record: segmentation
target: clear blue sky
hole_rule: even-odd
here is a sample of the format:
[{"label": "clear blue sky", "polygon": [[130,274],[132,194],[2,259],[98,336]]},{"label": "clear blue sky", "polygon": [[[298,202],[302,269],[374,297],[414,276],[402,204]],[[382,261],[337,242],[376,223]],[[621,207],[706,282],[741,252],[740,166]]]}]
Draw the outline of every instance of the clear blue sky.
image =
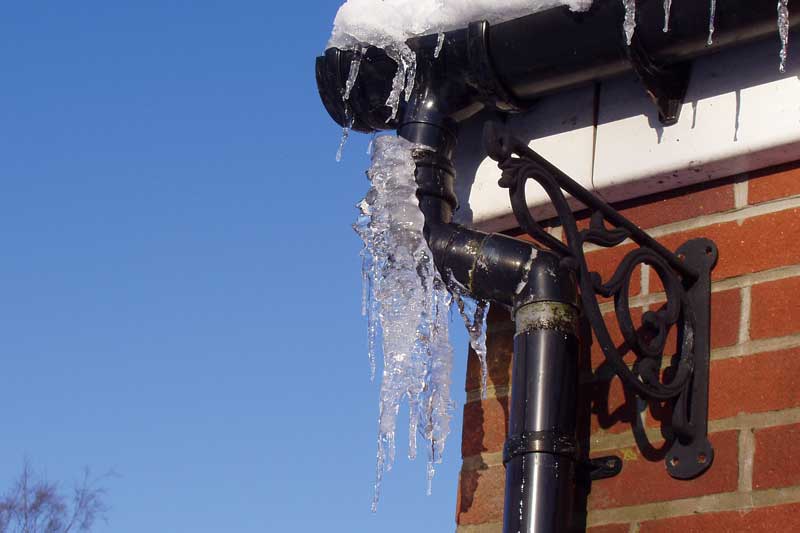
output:
[{"label": "clear blue sky", "polygon": [[25,455],[52,479],[70,483],[86,464],[96,471],[114,469],[120,476],[107,482],[111,507],[107,532],[436,532],[453,530],[460,440],[466,341],[459,333],[453,395],[459,404],[445,463],[435,480],[433,497],[425,497],[425,462],[408,463],[401,444],[398,465],[387,477],[378,515],[369,512],[374,466],[378,384],[369,384],[364,323],[360,316],[359,241],[350,226],[366,187],[366,135],[353,136],[340,165],[334,161],[340,131],[319,103],[313,73],[314,57],[323,51],[339,1],[331,0],[282,2],[258,1],[150,0],[5,2],[0,18],[0,280],[0,480],[5,487],[18,472]]}]

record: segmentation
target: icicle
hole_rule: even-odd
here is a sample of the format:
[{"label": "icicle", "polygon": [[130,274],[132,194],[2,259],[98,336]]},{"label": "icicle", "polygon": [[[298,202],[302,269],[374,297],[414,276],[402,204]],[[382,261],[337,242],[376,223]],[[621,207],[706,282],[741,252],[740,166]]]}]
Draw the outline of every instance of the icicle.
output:
[{"label": "icicle", "polygon": [[779,71],[784,74],[788,53],[789,27],[789,21],[788,0],[778,0],[777,8],[778,14],[778,27],[781,44],[781,50],[779,54],[780,61]]},{"label": "icicle", "polygon": [[376,510],[384,473],[391,469],[395,455],[395,433],[400,403],[406,401],[409,407],[409,459],[416,456],[418,437],[428,442],[428,478],[433,475],[435,463],[439,463],[450,428],[450,374],[453,359],[448,337],[448,310],[451,298],[435,267],[423,234],[424,220],[416,198],[415,165],[411,152],[414,145],[397,136],[379,136],[375,140],[371,167],[368,174],[372,186],[359,206],[359,216],[353,227],[364,242],[363,277],[368,286],[366,309],[369,331],[370,357],[374,360],[378,327],[381,331],[383,363],[379,408],[375,491],[372,508]]},{"label": "icicle", "polygon": [[489,301],[477,300],[465,295],[463,292],[457,291],[454,294],[454,298],[461,316],[464,321],[466,327],[470,338],[470,345],[477,356],[481,367],[481,395],[484,400],[487,396],[488,374],[486,340],[486,319],[489,308]]},{"label": "icicle", "polygon": [[397,63],[398,67],[392,82],[392,88],[385,104],[391,109],[391,113],[387,123],[396,118],[400,102],[401,94],[404,90],[405,80],[405,72],[402,61],[399,54],[394,53],[390,48],[386,49],[387,55]]},{"label": "icicle", "polygon": [[664,23],[663,32],[666,33],[669,31],[670,13],[672,0],[664,0]]},{"label": "icicle", "polygon": [[350,94],[356,82],[362,60],[364,49],[355,50],[354,58],[352,59],[343,97],[343,101],[347,102],[350,96]]},{"label": "icicle", "polygon": [[710,0],[710,12],[709,23],[708,36],[707,43],[709,46],[713,44],[713,35],[715,31],[715,24],[716,4],[716,0]]},{"label": "icicle", "polygon": [[[362,262],[362,316],[367,317],[368,331],[368,357],[370,372],[370,382],[375,380],[376,366],[377,308],[376,301],[371,296],[373,289],[373,280],[377,274],[373,256],[366,247],[360,251]],[[362,239],[370,239],[370,226],[372,211],[369,203],[365,198],[355,206],[359,209],[359,215],[353,227]]]},{"label": "icicle", "polygon": [[397,63],[398,67],[393,80],[391,91],[387,99],[386,104],[392,111],[387,123],[396,118],[400,103],[402,98],[407,101],[410,97],[413,91],[416,75],[416,55],[404,42],[398,46],[388,46],[385,50],[388,56]]},{"label": "icicle", "polygon": [[440,32],[438,33],[437,44],[434,53],[434,58],[438,58],[441,52],[445,42],[445,34],[444,32]]},{"label": "icicle", "polygon": [[453,362],[453,351],[449,341],[449,312],[453,298],[439,274],[436,273],[433,286],[434,294],[432,312],[430,316],[430,363],[426,380],[426,403],[422,417],[425,422],[424,438],[429,442],[426,472],[428,496],[432,491],[432,482],[435,472],[435,465],[442,462],[446,439],[450,431],[450,415],[454,408],[450,396],[451,373]]},{"label": "icicle", "polygon": [[345,105],[345,113],[346,123],[342,130],[342,134],[337,152],[335,158],[336,162],[341,162],[344,148],[347,142],[353,123],[354,119],[348,105]]},{"label": "icicle", "polygon": [[627,44],[630,45],[633,37],[636,25],[636,0],[622,0],[625,8],[625,14],[623,28],[626,36]]},{"label": "icicle", "polygon": [[374,130],[371,136],[367,147],[366,154],[370,156],[373,154],[374,144],[378,132]]}]

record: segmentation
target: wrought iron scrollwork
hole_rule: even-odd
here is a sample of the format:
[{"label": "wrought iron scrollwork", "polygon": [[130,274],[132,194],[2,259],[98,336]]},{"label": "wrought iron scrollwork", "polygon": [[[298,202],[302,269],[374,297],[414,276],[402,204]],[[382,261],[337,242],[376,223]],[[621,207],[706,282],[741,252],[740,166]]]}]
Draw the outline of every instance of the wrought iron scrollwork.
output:
[{"label": "wrought iron scrollwork", "polygon": [[[704,239],[691,240],[676,253],[667,249],[603,201],[582,187],[522,142],[504,131],[500,126],[490,123],[483,132],[488,153],[502,171],[500,186],[508,189],[513,212],[522,230],[545,248],[561,257],[561,262],[576,272],[580,289],[582,307],[608,363],[625,385],[645,400],[671,401],[673,406],[672,428],[674,439],[666,460],[668,472],[675,478],[690,478],[699,475],[710,466],[714,454],[707,439],[707,385],[709,345],[710,272],[716,262],[716,248],[711,241]],[[663,286],[666,301],[660,309],[643,313],[640,326],[635,325],[631,312],[629,288],[633,274],[640,265],[648,265],[659,278]],[[541,186],[554,206],[563,229],[565,243],[550,235],[533,217],[528,207],[525,189],[528,180],[533,180]],[[604,281],[598,273],[590,271],[584,252],[584,245],[589,243],[608,249],[629,240],[639,245],[623,258],[611,277]],[[598,300],[598,296],[613,297],[616,318],[626,344],[636,355],[636,363],[630,368],[615,345],[604,320]],[[671,328],[677,328],[677,361],[672,363],[670,380],[663,377],[662,361]],[[588,228],[580,230],[565,192],[592,212]]]}]

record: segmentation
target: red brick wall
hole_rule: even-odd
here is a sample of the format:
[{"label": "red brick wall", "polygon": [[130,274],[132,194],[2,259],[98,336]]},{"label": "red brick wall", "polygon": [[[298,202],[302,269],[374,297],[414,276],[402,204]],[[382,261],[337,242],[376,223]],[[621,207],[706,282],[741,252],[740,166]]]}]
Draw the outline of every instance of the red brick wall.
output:
[{"label": "red brick wall", "polygon": [[[680,481],[669,478],[658,452],[662,411],[657,405],[637,415],[616,377],[606,383],[581,386],[591,399],[590,446],[592,455],[618,454],[624,458],[624,470],[618,477],[594,482],[587,506],[589,531],[597,533],[727,531],[800,531],[800,260],[800,164],[792,164],[642,200],[617,207],[672,250],[690,238],[705,236],[716,241],[721,258],[713,274],[712,315],[712,356],[710,394],[710,436],[716,452],[713,467],[696,481]],[[480,400],[478,363],[470,352],[466,385],[468,401],[464,408],[463,461],[456,516],[460,533],[501,532],[504,479],[501,450],[506,436],[513,327],[507,312],[496,308],[490,315],[488,342],[490,372],[488,400]],[[646,268],[633,278],[634,317],[664,302],[659,280]],[[590,266],[607,278],[629,246],[618,249],[589,251]],[[655,450],[643,453],[635,444],[630,423],[634,416],[642,417]],[[602,304],[617,342],[622,343],[609,302]],[[604,358],[593,345],[591,367],[596,368]]]}]

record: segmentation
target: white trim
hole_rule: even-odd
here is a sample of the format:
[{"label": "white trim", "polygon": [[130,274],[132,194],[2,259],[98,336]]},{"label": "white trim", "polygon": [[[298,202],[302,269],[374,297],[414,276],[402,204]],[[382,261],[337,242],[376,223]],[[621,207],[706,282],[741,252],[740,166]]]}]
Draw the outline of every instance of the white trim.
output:
[{"label": "white trim", "polygon": [[[686,101],[678,124],[668,128],[661,127],[656,119],[656,111],[639,82],[627,76],[604,82],[598,92],[590,86],[543,98],[528,113],[510,118],[507,125],[520,137],[530,139],[530,146],[587,188],[598,191],[607,201],[620,201],[724,177],[740,175],[760,168],[800,159],[800,60],[784,74],[778,74],[775,43],[769,41],[699,59],[695,62]],[[462,207],[456,217],[459,222],[489,231],[509,229],[516,225],[511,214],[507,191],[498,187],[499,172],[494,162],[486,157],[481,145],[481,125],[492,116],[483,114],[465,123],[456,157],[458,193]],[[555,214],[542,190],[530,189],[529,203],[538,219]],[[744,186],[739,186],[737,201],[743,201]],[[800,44],[796,45],[790,56],[800,55]]]}]

